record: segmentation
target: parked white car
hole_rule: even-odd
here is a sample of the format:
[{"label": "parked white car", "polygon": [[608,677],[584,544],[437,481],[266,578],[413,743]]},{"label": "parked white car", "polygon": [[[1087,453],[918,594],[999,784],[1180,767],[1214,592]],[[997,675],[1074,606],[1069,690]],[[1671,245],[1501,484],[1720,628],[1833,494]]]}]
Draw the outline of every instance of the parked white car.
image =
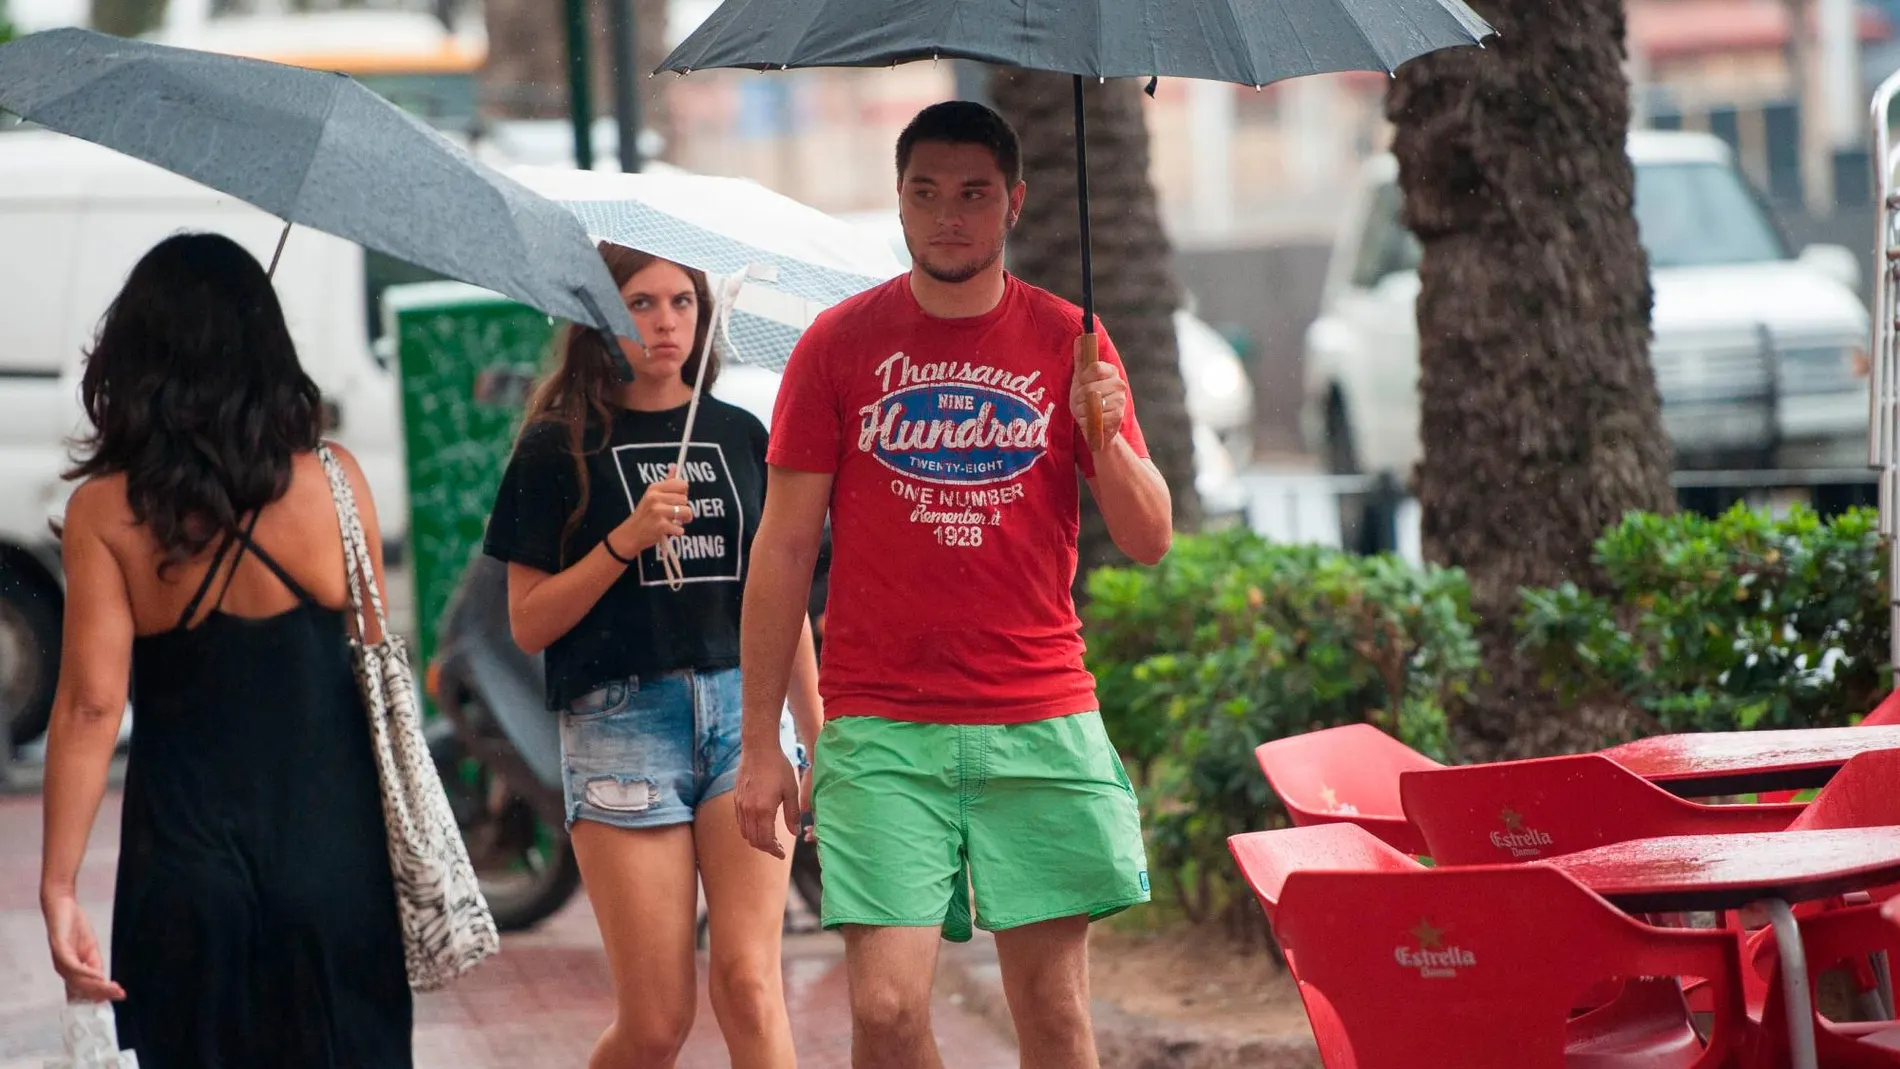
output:
[{"label": "parked white car", "polygon": [[[1251,380],[1237,351],[1218,331],[1194,314],[1192,308],[1181,308],[1173,314],[1180,365],[1192,427],[1197,492],[1206,515],[1217,522],[1242,517],[1249,499],[1238,473],[1251,460],[1254,419],[1254,396]],[[886,238],[900,262],[910,265],[911,259],[895,212],[845,214],[846,221],[875,230]]]},{"label": "parked white car", "polygon": [[[1638,131],[1626,142],[1635,170],[1635,211],[1649,260],[1654,294],[1652,359],[1668,431],[1681,468],[1845,468],[1866,465],[1869,314],[1857,295],[1859,263],[1844,247],[1812,246],[1794,256],[1722,141],[1704,133]],[[1302,426],[1309,445],[1338,473],[1388,473],[1407,480],[1420,454],[1416,301],[1419,245],[1401,224],[1396,162],[1389,154],[1369,160],[1332,254],[1319,316],[1306,333]]]}]

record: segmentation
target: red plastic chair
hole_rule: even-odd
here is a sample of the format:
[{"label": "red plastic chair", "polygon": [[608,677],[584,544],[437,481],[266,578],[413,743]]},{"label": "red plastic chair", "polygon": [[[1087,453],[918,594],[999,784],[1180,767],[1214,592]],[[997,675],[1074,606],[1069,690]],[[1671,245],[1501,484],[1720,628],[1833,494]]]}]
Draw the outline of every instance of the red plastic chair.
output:
[{"label": "red plastic chair", "polygon": [[[1900,913],[1900,898],[1884,904],[1847,907],[1804,919],[1800,926],[1811,996],[1818,1008],[1817,984],[1823,971],[1843,963],[1864,971],[1869,954],[1886,950],[1890,961],[1900,962],[1900,931],[1892,918]],[[1819,1064],[1830,1069],[1893,1069],[1900,1066],[1900,1022],[1888,1021],[1838,1023],[1821,1016],[1816,1009],[1815,1038]],[[1756,1064],[1767,1067],[1785,1064],[1788,1039],[1777,948],[1772,938],[1751,946],[1755,966],[1765,971],[1769,986],[1757,1029]]]},{"label": "red plastic chair", "polygon": [[[1862,753],[1848,760],[1789,826],[1789,830],[1820,830],[1893,826],[1900,825],[1900,749]],[[1797,903],[1794,907],[1796,918],[1807,918],[1844,905],[1864,905],[1900,893],[1900,884],[1820,902]],[[1863,990],[1872,982],[1871,973],[1862,972]]]},{"label": "red plastic chair", "polygon": [[[1819,830],[1900,825],[1900,749],[1862,753],[1848,760],[1789,826],[1789,830]],[[1864,920],[1833,921],[1843,908],[1865,906],[1900,894],[1900,884],[1827,900],[1795,904],[1793,911],[1801,925],[1804,940],[1813,937],[1830,946],[1837,937],[1830,926],[1836,923],[1847,925],[1850,931],[1863,931]],[[1776,957],[1773,932],[1765,928],[1750,934],[1745,956],[1751,1011],[1768,1012],[1761,1004],[1768,986],[1780,983],[1774,974]],[[1880,986],[1878,977],[1865,954],[1836,959],[1825,965],[1845,962],[1857,992],[1864,995]],[[1816,965],[1810,961],[1810,976],[1818,975]]]},{"label": "red plastic chair", "polygon": [[1900,724],[1900,688],[1891,693],[1854,726],[1879,726]]},{"label": "red plastic chair", "polygon": [[[1886,696],[1873,710],[1867,713],[1855,726],[1879,726],[1900,725],[1900,688]],[[1765,803],[1791,802],[1801,792],[1795,791],[1777,791],[1758,794],[1758,801]]]},{"label": "red plastic chair", "polygon": [[1900,825],[1900,750],[1880,750],[1858,754],[1847,761],[1788,827],[1797,830],[1830,829]]},{"label": "red plastic chair", "polygon": [[[1331,823],[1231,836],[1229,842],[1230,852],[1263,908],[1271,927],[1275,922],[1281,891],[1288,876],[1295,871],[1314,869],[1385,872],[1423,872],[1423,866],[1355,824]],[[1282,952],[1298,989],[1325,1066],[1334,1069],[1354,1067],[1350,1045],[1335,1012],[1324,996],[1301,981],[1301,972],[1292,951],[1282,943]]]},{"label": "red plastic chair", "polygon": [[[1276,921],[1279,900],[1288,876],[1297,871],[1336,871],[1414,873],[1428,870],[1358,826],[1337,823],[1238,835],[1229,839],[1230,850],[1272,924]],[[1665,982],[1660,994],[1648,985],[1615,979],[1591,985],[1579,993],[1572,1010],[1584,1015],[1573,1021],[1572,1048],[1581,1056],[1591,1050],[1614,1050],[1631,1029],[1655,1031],[1654,1019],[1661,1005],[1669,1013],[1682,996],[1674,981]],[[1326,1066],[1351,1066],[1350,1050],[1335,1012],[1322,994],[1301,982],[1298,986]],[[1299,963],[1289,947],[1281,947],[1296,984],[1300,978]]]},{"label": "red plastic chair", "polygon": [[[1857,756],[1846,763],[1813,802],[1803,805],[1703,805],[1683,800],[1633,774],[1602,755],[1586,754],[1407,773],[1400,780],[1406,814],[1425,837],[1435,863],[1445,865],[1534,860],[1630,839],[1674,835],[1873,826],[1900,823],[1900,751],[1878,751]],[[1744,982],[1746,1002],[1752,1014],[1762,1011],[1768,984],[1765,967],[1755,965],[1773,932],[1763,929],[1749,935]],[[1864,961],[1851,969],[1861,992],[1872,991],[1877,979]],[[1844,903],[1837,901],[1798,904],[1796,915],[1806,919]],[[1697,1010],[1706,1009],[1699,984],[1691,995]],[[1739,932],[1743,926],[1739,916],[1729,915],[1728,927]]]},{"label": "red plastic chair", "polygon": [[[1724,932],[1655,929],[1634,921],[1559,871],[1542,865],[1472,867],[1400,873],[1293,872],[1285,879],[1276,930],[1301,961],[1302,981],[1322,996],[1349,1038],[1355,1066],[1460,1069],[1695,1069],[1731,1065],[1746,1043],[1737,942]],[[1572,1021],[1568,1011],[1580,989],[1619,978],[1703,976],[1712,984],[1714,1019],[1706,1048],[1693,1027],[1679,988],[1673,983],[1632,982],[1639,994]]]},{"label": "red plastic chair", "polygon": [[1274,920],[1286,879],[1296,871],[1394,872],[1401,873],[1424,871],[1424,866],[1357,826],[1334,823],[1242,834],[1229,837],[1228,844],[1242,874],[1260,902],[1271,924]]},{"label": "red plastic chair", "polygon": [[1424,838],[1435,865],[1501,864],[1548,858],[1615,842],[1662,836],[1785,830],[1803,811],[1803,805],[1702,805],[1675,796],[1599,754],[1574,755],[1406,772],[1399,777],[1403,812]]},{"label": "red plastic chair", "polygon": [[1256,757],[1271,787],[1280,798],[1296,827],[1338,822],[1357,824],[1400,851],[1413,854],[1424,853],[1425,841],[1406,819],[1399,796],[1399,779],[1402,772],[1444,767],[1369,724],[1352,724],[1269,741],[1256,747]]}]

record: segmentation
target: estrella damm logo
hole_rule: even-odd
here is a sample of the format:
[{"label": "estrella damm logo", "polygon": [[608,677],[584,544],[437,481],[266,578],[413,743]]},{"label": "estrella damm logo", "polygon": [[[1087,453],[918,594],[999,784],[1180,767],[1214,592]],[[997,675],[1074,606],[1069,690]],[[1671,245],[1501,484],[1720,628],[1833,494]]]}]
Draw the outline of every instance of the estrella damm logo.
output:
[{"label": "estrella damm logo", "polygon": [[1499,819],[1504,831],[1492,831],[1489,835],[1489,840],[1494,847],[1516,858],[1539,857],[1543,848],[1553,845],[1552,837],[1543,831],[1525,825],[1523,815],[1507,806],[1501,811]]},{"label": "estrella damm logo", "polygon": [[1416,947],[1403,945],[1394,948],[1394,959],[1398,965],[1407,969],[1416,969],[1421,979],[1437,979],[1456,978],[1459,969],[1474,967],[1477,963],[1475,955],[1456,945],[1446,945],[1446,931],[1436,926],[1428,919],[1422,919],[1419,925],[1408,933],[1416,943]]}]

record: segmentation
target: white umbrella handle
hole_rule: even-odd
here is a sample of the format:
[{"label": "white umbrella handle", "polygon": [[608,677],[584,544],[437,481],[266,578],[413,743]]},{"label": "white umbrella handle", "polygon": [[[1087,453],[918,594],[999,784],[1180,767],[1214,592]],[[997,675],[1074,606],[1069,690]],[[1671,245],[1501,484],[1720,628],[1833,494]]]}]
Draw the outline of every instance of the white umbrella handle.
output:
[{"label": "white umbrella handle", "polygon": [[[683,475],[693,428],[703,389],[706,367],[712,356],[715,336],[722,333],[729,334],[729,325],[732,308],[746,277],[745,272],[721,280],[720,290],[715,296],[715,315],[700,343],[700,358],[696,369],[692,392],[674,471]],[[659,553],[669,588],[676,591],[684,586],[683,573],[672,539],[661,541]]]}]

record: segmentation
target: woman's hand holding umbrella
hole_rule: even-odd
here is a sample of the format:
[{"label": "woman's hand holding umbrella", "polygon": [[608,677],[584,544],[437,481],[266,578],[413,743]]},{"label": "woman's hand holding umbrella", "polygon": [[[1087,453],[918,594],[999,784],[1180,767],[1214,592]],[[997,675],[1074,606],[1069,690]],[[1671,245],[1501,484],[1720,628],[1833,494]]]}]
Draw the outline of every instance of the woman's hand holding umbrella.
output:
[{"label": "woman's hand holding umbrella", "polygon": [[[667,479],[649,485],[631,515],[608,537],[609,547],[617,558],[631,558],[649,548],[665,545],[668,539],[682,535],[691,515],[688,484],[677,476],[676,468],[670,471]],[[620,547],[630,546],[633,551],[623,554]]]}]

